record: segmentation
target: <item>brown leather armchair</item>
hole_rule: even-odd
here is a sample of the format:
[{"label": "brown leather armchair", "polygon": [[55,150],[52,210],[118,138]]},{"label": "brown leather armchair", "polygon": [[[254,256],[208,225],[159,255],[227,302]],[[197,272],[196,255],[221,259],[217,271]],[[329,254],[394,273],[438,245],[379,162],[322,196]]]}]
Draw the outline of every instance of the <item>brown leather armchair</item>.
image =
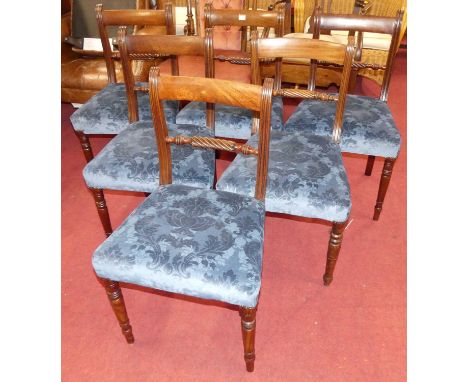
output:
[{"label": "brown leather armchair", "polygon": [[[71,35],[71,17],[73,0],[62,1],[61,40],[62,44],[61,55],[61,102],[84,103],[108,84],[108,79],[105,61],[102,55],[98,53],[92,55],[80,53],[79,49],[77,49],[65,42],[65,38]],[[137,78],[146,76],[148,67],[140,65],[134,65],[134,73]],[[165,30],[154,28],[148,28],[148,30],[142,29],[134,33],[165,34]],[[117,78],[117,82],[124,82],[120,61],[116,60],[115,65]],[[136,9],[142,9],[149,8],[149,1],[141,0],[135,0]]]}]

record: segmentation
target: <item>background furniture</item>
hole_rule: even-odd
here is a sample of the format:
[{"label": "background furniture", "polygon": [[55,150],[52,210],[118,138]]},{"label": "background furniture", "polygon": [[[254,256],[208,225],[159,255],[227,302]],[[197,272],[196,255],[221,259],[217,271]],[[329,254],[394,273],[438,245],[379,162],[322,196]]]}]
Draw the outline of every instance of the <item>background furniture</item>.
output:
[{"label": "background furniture", "polygon": [[[311,33],[308,20],[316,6],[320,6],[323,13],[340,14],[351,14],[355,11],[357,0],[316,0],[312,1],[304,0],[294,0],[294,31],[297,33]],[[365,46],[361,51],[361,55],[354,61],[364,64],[368,64],[372,67],[357,68],[356,75],[362,76],[371,79],[381,85],[384,77],[384,71],[382,68],[387,60],[389,42],[387,42],[387,49],[381,47],[377,49],[373,46]],[[394,17],[399,9],[404,9],[401,32],[398,38],[398,45],[406,32],[406,0],[368,0],[368,8],[366,15],[373,16]],[[286,62],[283,66],[283,81],[301,85],[307,85],[308,71],[308,63],[295,60],[292,62]],[[317,86],[327,87],[334,83],[339,86],[340,82],[341,68],[325,67],[319,66],[317,70],[316,82]],[[265,68],[265,76],[272,76],[275,69],[270,66]],[[351,78],[350,90],[354,89],[355,74]],[[346,33],[340,41],[346,44]],[[366,40],[374,36],[364,36]],[[328,40],[328,34],[325,38]]]},{"label": "background furniture", "polygon": [[[106,1],[100,0],[93,1],[83,0],[62,0],[62,11],[68,11],[62,14],[61,25],[61,39],[62,43],[61,62],[61,98],[62,102],[84,103],[108,84],[108,75],[105,61],[101,52],[85,52],[70,45],[64,42],[67,37],[71,36],[73,19],[72,14],[72,7],[77,1],[82,6],[86,7],[93,12],[96,4],[100,3],[109,4],[113,2],[110,0]],[[146,33],[157,34],[165,34],[165,30],[158,28],[140,28],[136,27],[133,32],[136,34]],[[149,67],[144,67],[140,65],[136,65],[133,70],[138,79],[147,79]],[[150,9],[149,1],[145,0],[135,0],[135,4],[134,9]],[[120,64],[117,57],[115,57],[116,75],[117,82],[123,82],[123,77]],[[163,9],[164,4],[160,3],[159,9]],[[96,23],[95,19],[88,21]]]}]

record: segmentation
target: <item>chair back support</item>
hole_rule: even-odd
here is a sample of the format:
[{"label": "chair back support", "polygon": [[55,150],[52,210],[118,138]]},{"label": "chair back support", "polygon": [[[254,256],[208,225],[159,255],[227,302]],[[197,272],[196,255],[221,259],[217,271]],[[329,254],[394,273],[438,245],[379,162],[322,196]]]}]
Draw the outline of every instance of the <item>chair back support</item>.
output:
[{"label": "chair back support", "polygon": [[[170,57],[171,61],[171,73],[174,77],[179,75],[178,61],[177,56],[184,55],[205,57],[205,76],[210,77],[214,77],[214,64],[212,46],[212,37],[209,32],[204,39],[197,36],[155,35],[127,35],[127,27],[120,27],[118,34],[118,42],[127,92],[129,113],[129,121],[134,122],[138,120],[138,116],[137,91],[148,91],[148,88],[136,86],[134,77],[132,71],[132,60],[152,60],[162,57]],[[210,119],[215,117],[210,115]]]},{"label": "chair back support", "polygon": [[[158,150],[160,170],[160,185],[172,184],[172,168],[170,144],[187,144],[200,148],[217,149],[234,152],[239,152],[245,155],[257,155],[257,166],[255,196],[257,200],[264,200],[266,191],[268,164],[271,104],[273,85],[273,79],[266,79],[263,86],[242,83],[238,82],[208,78],[175,76],[161,76],[157,67],[152,67],[150,71],[149,83],[150,93],[150,100]],[[238,143],[233,140],[210,137],[188,136],[169,137],[163,110],[162,101],[170,99],[196,101],[210,103],[217,103],[249,109],[260,114],[260,124],[258,149],[248,145]]]},{"label": "chair back support", "polygon": [[386,63],[384,69],[384,76],[381,88],[380,99],[386,101],[388,97],[388,92],[392,69],[395,56],[399,46],[399,40],[404,14],[404,10],[399,10],[395,17],[351,15],[323,14],[320,7],[317,7],[314,12],[313,17],[311,17],[310,26],[314,39],[319,39],[321,30],[327,30],[354,31],[358,33],[356,57],[359,61],[361,54],[362,38],[362,33],[368,32],[392,35]]},{"label": "chair back support", "polygon": [[303,89],[281,89],[281,64],[275,73],[275,89],[273,94],[278,96],[299,98],[316,99],[323,101],[336,101],[337,105],[333,130],[333,140],[338,143],[340,142],[345,102],[355,50],[353,36],[348,37],[348,46],[314,39],[291,39],[287,38],[267,39],[259,39],[255,31],[252,36],[252,62],[251,66],[253,82],[257,84],[260,83],[260,59],[274,59],[278,62],[284,58],[305,58],[311,60],[311,64],[310,77],[315,76],[315,69],[313,63],[319,61],[325,61],[343,65],[343,69],[340,88],[338,96],[321,93],[315,91],[310,87],[311,81],[309,77],[309,87],[307,90]]},{"label": "chair back support", "polygon": [[107,69],[108,79],[109,83],[116,83],[116,73],[113,58],[117,56],[112,52],[107,27],[114,26],[134,26],[138,27],[149,26],[164,26],[166,30],[166,34],[175,34],[174,19],[172,5],[171,3],[165,3],[165,10],[134,9],[118,10],[104,10],[102,4],[97,4],[95,10],[96,18],[97,22]]},{"label": "chair back support", "polygon": [[204,13],[205,28],[213,28],[217,26],[242,27],[241,50],[246,52],[247,42],[247,27],[250,27],[251,32],[255,30],[259,27],[263,27],[262,38],[267,38],[269,34],[270,28],[274,28],[276,37],[280,37],[284,35],[285,12],[284,4],[280,4],[276,11],[269,11],[242,9],[214,9],[212,3],[205,4]]}]

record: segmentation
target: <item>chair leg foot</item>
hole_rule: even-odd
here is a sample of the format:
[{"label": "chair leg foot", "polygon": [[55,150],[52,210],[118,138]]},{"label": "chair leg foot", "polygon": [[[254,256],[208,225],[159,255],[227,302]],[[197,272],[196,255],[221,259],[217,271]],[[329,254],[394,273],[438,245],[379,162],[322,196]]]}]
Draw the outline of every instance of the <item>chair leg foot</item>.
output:
[{"label": "chair leg foot", "polygon": [[89,163],[94,157],[93,153],[88,136],[81,131],[75,131],[76,134],[80,142],[82,149],[84,155],[87,162]]},{"label": "chair leg foot", "polygon": [[395,159],[393,158],[385,158],[385,160],[381,176],[378,193],[376,203],[374,209],[374,213],[373,220],[378,221],[381,213],[385,197],[389,184],[392,175]]},{"label": "chair leg foot", "polygon": [[109,214],[104,196],[103,190],[99,189],[90,188],[93,194],[98,213],[105,233],[108,238],[113,232],[112,228]]},{"label": "chair leg foot", "polygon": [[367,163],[365,171],[365,175],[367,176],[371,176],[375,160],[375,156],[369,155],[367,161]]},{"label": "chair leg foot", "polygon": [[246,369],[249,373],[254,371],[255,351],[255,342],[256,320],[256,313],[257,307],[252,308],[240,307],[239,311],[241,318],[241,324],[243,341],[244,349],[244,358],[246,365]]},{"label": "chair leg foot", "polygon": [[118,282],[106,279],[101,279],[106,291],[109,300],[111,304],[112,308],[121,328],[123,334],[128,344],[134,343],[134,337],[132,332],[132,328],[130,324],[125,305],[124,299]]},{"label": "chair leg foot", "polygon": [[328,247],[327,256],[326,269],[323,278],[324,285],[326,286],[330,285],[333,280],[333,275],[336,264],[339,254],[343,237],[343,233],[346,226],[347,222],[341,223],[333,223]]}]

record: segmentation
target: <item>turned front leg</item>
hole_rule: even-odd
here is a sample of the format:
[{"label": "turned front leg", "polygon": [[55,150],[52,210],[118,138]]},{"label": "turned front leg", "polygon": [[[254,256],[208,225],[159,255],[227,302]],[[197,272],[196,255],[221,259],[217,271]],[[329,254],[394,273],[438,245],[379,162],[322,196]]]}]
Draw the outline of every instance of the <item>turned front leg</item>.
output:
[{"label": "turned front leg", "polygon": [[333,275],[335,267],[339,254],[343,237],[343,233],[346,226],[346,222],[341,223],[333,223],[328,247],[327,256],[326,269],[323,278],[324,285],[327,286],[333,281]]},{"label": "turned front leg", "polygon": [[369,155],[367,161],[367,163],[365,173],[366,176],[371,176],[375,160],[375,156]]},{"label": "turned front leg", "polygon": [[244,356],[247,372],[254,372],[255,350],[255,342],[256,320],[256,307],[252,308],[240,307],[239,310],[241,318],[242,335],[243,339],[244,351]]},{"label": "turned front leg", "polygon": [[384,164],[381,176],[376,204],[374,209],[374,213],[373,220],[378,221],[382,210],[384,201],[390,181],[392,175],[395,159],[393,158],[386,158]]},{"label": "turned front leg", "polygon": [[113,232],[112,228],[109,214],[108,210],[104,196],[103,190],[99,189],[90,188],[93,194],[95,202],[99,217],[105,233],[108,238]]},{"label": "turned front leg", "polygon": [[81,131],[74,131],[77,136],[80,142],[81,147],[86,160],[89,163],[94,157],[90,143],[88,136]]},{"label": "turned front leg", "polygon": [[101,279],[106,291],[109,300],[111,304],[112,308],[121,328],[122,332],[126,339],[128,344],[134,343],[134,339],[131,326],[129,320],[127,313],[123,296],[121,292],[120,286],[118,282],[106,279]]}]

